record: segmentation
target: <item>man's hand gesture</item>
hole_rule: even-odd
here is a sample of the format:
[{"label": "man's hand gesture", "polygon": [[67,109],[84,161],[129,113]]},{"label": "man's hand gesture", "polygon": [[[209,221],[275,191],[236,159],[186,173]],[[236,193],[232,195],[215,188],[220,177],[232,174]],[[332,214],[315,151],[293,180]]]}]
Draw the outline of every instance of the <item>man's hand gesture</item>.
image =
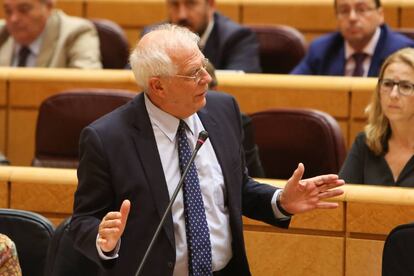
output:
[{"label": "man's hand gesture", "polygon": [[322,200],[334,197],[343,194],[343,191],[339,189],[333,189],[343,185],[344,181],[338,178],[338,176],[334,174],[323,175],[314,177],[307,179],[301,179],[304,172],[304,166],[301,162],[286,184],[281,195],[280,200],[281,207],[286,211],[292,214],[302,213],[308,211],[319,208],[322,209],[329,209],[336,208],[339,204],[332,202],[324,202]]},{"label": "man's hand gesture", "polygon": [[116,212],[110,212],[105,215],[101,222],[99,226],[99,231],[98,229],[99,236],[97,242],[103,252],[109,252],[113,250],[116,246],[125,228],[128,216],[130,209],[130,200],[124,200],[120,208],[120,211]]}]

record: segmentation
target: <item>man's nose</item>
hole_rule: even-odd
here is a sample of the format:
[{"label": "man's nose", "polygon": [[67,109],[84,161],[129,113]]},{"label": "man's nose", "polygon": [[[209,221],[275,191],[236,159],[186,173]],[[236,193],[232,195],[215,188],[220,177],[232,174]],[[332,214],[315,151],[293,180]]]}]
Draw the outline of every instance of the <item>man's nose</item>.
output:
[{"label": "man's nose", "polygon": [[179,4],[178,11],[178,16],[179,20],[187,19],[188,13],[187,7],[183,4],[181,4],[180,6]]}]

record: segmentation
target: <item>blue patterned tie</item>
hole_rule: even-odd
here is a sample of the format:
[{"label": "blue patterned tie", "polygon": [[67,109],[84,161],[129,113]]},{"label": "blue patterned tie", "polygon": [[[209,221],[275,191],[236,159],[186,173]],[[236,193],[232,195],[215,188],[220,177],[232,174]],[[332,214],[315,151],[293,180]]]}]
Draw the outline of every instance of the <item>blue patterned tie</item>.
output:
[{"label": "blue patterned tie", "polygon": [[[189,275],[212,275],[212,262],[210,236],[206,216],[197,172],[195,164],[192,163],[186,177],[185,177],[183,189],[184,203],[184,211],[186,231],[189,262]],[[177,133],[178,139],[178,147],[179,161],[181,174],[184,170],[191,157],[191,152],[185,132],[186,128],[185,122],[180,120],[180,122]]]}]

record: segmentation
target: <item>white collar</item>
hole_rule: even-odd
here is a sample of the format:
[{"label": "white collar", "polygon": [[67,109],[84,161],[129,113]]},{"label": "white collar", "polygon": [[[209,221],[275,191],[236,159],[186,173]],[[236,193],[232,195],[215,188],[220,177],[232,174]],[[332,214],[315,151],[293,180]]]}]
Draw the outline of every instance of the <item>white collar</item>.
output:
[{"label": "white collar", "polygon": [[[180,120],[177,118],[166,112],[154,105],[144,92],[145,105],[151,122],[153,126],[157,126],[168,138],[170,141],[174,141],[177,131]],[[190,131],[194,134],[195,130],[196,119],[197,113],[196,113],[182,120],[187,124]]]},{"label": "white collar", "polygon": [[[381,30],[378,26],[373,36],[369,42],[364,48],[361,52],[367,54],[371,57],[374,55],[375,49],[379,40],[381,32]],[[345,42],[345,59],[348,60],[356,51],[352,48],[348,42]]]}]

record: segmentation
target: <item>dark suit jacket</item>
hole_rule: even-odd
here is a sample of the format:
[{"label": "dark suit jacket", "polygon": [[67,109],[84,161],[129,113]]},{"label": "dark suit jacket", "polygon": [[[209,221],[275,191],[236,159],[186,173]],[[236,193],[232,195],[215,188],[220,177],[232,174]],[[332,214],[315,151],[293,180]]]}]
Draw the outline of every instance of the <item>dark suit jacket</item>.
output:
[{"label": "dark suit jacket", "polygon": [[[345,49],[343,36],[339,32],[335,32],[322,36],[311,43],[307,54],[303,59],[293,70],[290,74],[317,75],[332,75],[343,76],[345,69]],[[414,47],[414,41],[400,34],[396,33],[389,29],[387,25],[381,25],[381,32],[379,40],[374,52],[371,64],[369,69],[368,76],[373,77],[378,76],[382,64],[387,57],[394,52],[402,48],[409,47]]]},{"label": "dark suit jacket", "polygon": [[[103,267],[108,275],[133,275],[168,204],[169,196],[165,179],[151,124],[145,106],[143,94],[140,94],[132,101],[91,124],[82,132],[80,140],[80,162],[78,172],[79,184],[75,196],[75,201],[71,232],[75,242],[75,246],[91,259]],[[274,218],[270,202],[276,188],[258,183],[249,178],[246,172],[241,137],[242,133],[239,110],[234,98],[228,95],[209,91],[207,97],[207,104],[198,114],[208,134],[222,169],[228,196],[227,201],[232,236],[233,262],[233,275],[250,275],[244,246],[241,214],[275,225],[287,227],[290,221],[279,221]],[[118,259],[107,261],[100,260],[95,245],[99,222],[108,211],[118,210],[124,199],[129,199],[132,206],[125,231],[122,238]],[[175,246],[172,217],[170,214],[154,246],[143,271],[143,275],[172,275],[175,261]]]},{"label": "dark suit jacket", "polygon": [[[214,15],[215,24],[206,43],[205,47],[201,49],[206,58],[213,64],[216,69],[227,70],[241,70],[248,73],[260,73],[261,71],[259,55],[259,45],[255,34],[249,29],[234,22],[217,12]],[[147,26],[143,31],[141,35],[148,33],[154,26]]]}]

